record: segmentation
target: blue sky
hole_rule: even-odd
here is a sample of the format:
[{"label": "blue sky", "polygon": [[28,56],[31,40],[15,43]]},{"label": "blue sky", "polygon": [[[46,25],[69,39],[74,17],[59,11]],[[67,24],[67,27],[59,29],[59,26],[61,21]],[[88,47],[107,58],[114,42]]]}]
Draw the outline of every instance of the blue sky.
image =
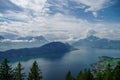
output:
[{"label": "blue sky", "polygon": [[[118,0],[0,0],[0,34],[4,33],[13,34],[20,36],[37,36],[42,35],[50,39],[59,40],[73,40],[77,39],[84,38],[89,34],[105,38],[114,39],[120,39],[120,35],[119,37],[120,31],[120,1]],[[92,33],[92,34],[89,32],[95,32],[94,34]]]}]

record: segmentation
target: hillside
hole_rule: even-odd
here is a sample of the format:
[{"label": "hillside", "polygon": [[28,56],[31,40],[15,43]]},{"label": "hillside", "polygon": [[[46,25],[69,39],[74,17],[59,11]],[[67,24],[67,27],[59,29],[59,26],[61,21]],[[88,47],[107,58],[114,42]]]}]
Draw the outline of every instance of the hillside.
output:
[{"label": "hillside", "polygon": [[90,36],[84,39],[79,40],[72,44],[75,46],[83,46],[95,48],[106,49],[116,49],[120,50],[120,40],[112,40],[101,38],[94,36]]},{"label": "hillside", "polygon": [[94,69],[94,70],[99,71],[104,71],[108,65],[109,63],[112,67],[113,68],[114,68],[120,60],[120,58],[115,58],[104,56],[99,57],[100,60],[96,63],[92,64],[92,65]]},{"label": "hillside", "polygon": [[52,55],[56,54],[56,56],[52,56],[53,57],[59,56],[60,55],[61,56],[65,54],[65,53],[70,51],[72,47],[68,44],[65,44],[61,42],[52,42],[47,44],[46,44],[40,47],[34,48],[30,48],[18,49],[16,50],[14,49],[3,52],[0,52],[0,60],[6,58],[10,59],[9,60],[21,58],[29,58],[44,57],[49,57]]}]

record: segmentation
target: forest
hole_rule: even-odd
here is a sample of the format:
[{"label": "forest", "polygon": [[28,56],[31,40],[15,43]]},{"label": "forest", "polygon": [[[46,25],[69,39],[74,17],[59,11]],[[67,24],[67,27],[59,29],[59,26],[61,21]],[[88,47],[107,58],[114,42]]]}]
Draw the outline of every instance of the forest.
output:
[{"label": "forest", "polygon": [[105,70],[98,71],[96,70],[85,69],[82,71],[80,71],[78,75],[76,76],[78,77],[73,77],[71,71],[67,71],[69,72],[67,74],[65,80],[120,80],[120,63],[119,61],[115,67],[114,67],[109,64],[107,66],[105,69]]},{"label": "forest", "polygon": [[[33,62],[29,72],[27,76],[27,74],[25,74],[23,65],[22,65],[19,61],[16,67],[12,68],[12,64],[11,66],[8,59],[4,59],[0,64],[0,80],[42,80],[43,78],[42,73],[39,66],[38,65],[37,61],[35,61]],[[105,70],[98,71],[87,69],[82,70],[84,71],[80,71],[76,77],[73,76],[71,71],[67,71],[69,72],[67,73],[66,74],[65,80],[120,80],[120,63],[119,61],[115,67],[112,67],[109,63],[108,65],[105,69]]]},{"label": "forest", "polygon": [[25,74],[24,69],[24,68],[20,62],[19,62],[15,68],[11,68],[13,67],[9,64],[9,60],[5,59],[4,59],[2,63],[1,61],[0,68],[0,80],[42,80],[42,74],[41,70],[40,70],[37,62],[35,60],[33,63],[31,69],[30,67],[30,71],[28,75]]}]

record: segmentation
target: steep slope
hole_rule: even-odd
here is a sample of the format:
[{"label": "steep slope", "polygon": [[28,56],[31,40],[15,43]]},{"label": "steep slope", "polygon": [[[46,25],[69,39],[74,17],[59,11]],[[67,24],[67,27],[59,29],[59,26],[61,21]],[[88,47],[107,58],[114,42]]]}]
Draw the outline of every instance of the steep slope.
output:
[{"label": "steep slope", "polygon": [[120,49],[120,40],[112,40],[104,39],[94,36],[90,36],[84,39],[82,39],[72,44],[75,46],[83,46],[95,48],[106,49]]},{"label": "steep slope", "polygon": [[54,54],[59,55],[64,55],[65,53],[70,51],[72,47],[68,44],[66,44],[59,42],[53,42],[46,44],[40,47],[34,48],[27,48],[14,50],[14,49],[3,52],[0,52],[0,60],[6,58],[10,59],[11,60],[21,58],[27,58],[40,57],[44,57],[42,56],[46,57],[47,56],[48,57]]}]

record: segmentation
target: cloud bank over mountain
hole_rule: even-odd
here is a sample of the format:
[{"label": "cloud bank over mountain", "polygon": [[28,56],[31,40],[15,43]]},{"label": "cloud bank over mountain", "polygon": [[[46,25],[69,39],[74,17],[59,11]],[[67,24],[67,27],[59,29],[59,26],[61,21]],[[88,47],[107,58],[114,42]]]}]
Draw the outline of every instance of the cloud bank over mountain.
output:
[{"label": "cloud bank over mountain", "polygon": [[[1,0],[0,3],[3,6],[0,6],[0,33],[5,33],[14,34],[20,36],[37,36],[41,35],[45,36],[50,39],[59,40],[72,40],[86,37],[87,36],[89,31],[93,30],[97,33],[93,34],[96,35],[100,37],[104,37],[112,39],[120,39],[120,35],[119,37],[120,31],[120,23],[119,18],[117,21],[112,19],[114,17],[111,17],[112,20],[110,21],[105,19],[109,16],[104,16],[101,14],[107,15],[107,13],[105,13],[110,11],[108,10],[104,11],[104,9],[110,9],[115,5],[118,3],[117,0],[92,0],[5,0]],[[117,15],[115,19],[120,17],[120,15]],[[111,11],[111,15],[112,13],[114,11]],[[119,6],[115,7],[118,8],[119,8]],[[7,8],[3,10],[3,8]],[[118,13],[114,14],[115,15]]]}]

